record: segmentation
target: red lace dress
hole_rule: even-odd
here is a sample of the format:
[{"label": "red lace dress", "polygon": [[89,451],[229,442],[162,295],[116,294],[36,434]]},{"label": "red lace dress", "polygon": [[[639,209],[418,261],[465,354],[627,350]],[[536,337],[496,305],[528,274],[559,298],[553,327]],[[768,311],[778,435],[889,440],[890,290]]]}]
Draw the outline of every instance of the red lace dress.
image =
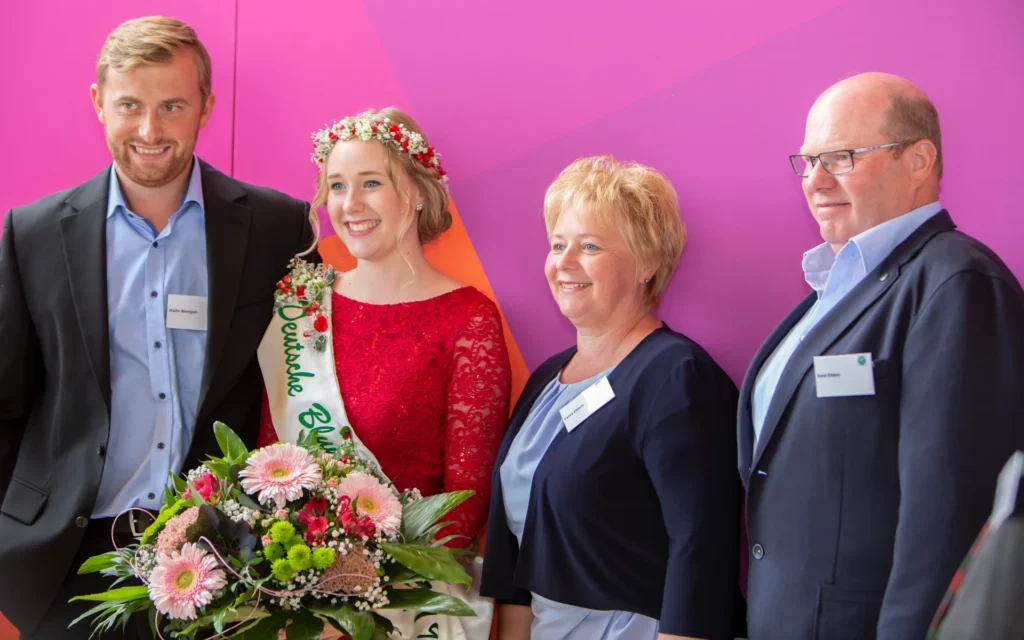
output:
[{"label": "red lace dress", "polygon": [[[491,473],[508,416],[511,372],[500,316],[493,302],[473,287],[464,287],[427,300],[399,304],[381,305],[362,303],[334,293],[332,299],[332,333],[338,379],[349,421],[361,441],[375,454],[384,471],[399,490],[416,487],[426,496],[449,491],[471,489],[476,493],[445,518],[454,522],[439,535],[461,535],[448,546],[466,546],[483,525],[488,509]],[[266,446],[277,441],[265,393],[258,446]]]}]

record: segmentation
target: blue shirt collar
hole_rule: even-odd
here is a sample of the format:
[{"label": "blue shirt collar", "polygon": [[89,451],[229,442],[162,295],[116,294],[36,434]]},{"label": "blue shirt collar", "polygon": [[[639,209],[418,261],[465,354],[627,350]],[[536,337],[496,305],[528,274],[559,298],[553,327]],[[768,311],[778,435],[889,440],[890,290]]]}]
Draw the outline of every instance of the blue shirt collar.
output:
[{"label": "blue shirt collar", "polygon": [[[177,211],[182,211],[191,202],[197,203],[200,213],[205,210],[203,195],[200,166],[197,159],[194,155],[191,173],[188,185]],[[115,214],[119,207],[128,212],[128,208],[118,179],[116,169],[112,165],[110,173],[110,181],[108,191],[108,205],[106,215],[108,219]]]},{"label": "blue shirt collar", "polygon": [[[900,244],[927,220],[942,210],[942,205],[937,201],[913,210],[905,214],[871,228],[852,238],[840,251],[853,253],[865,275],[873,270]],[[822,244],[803,254],[802,266],[807,284],[820,294],[824,289],[830,271],[838,256],[827,242]]]}]

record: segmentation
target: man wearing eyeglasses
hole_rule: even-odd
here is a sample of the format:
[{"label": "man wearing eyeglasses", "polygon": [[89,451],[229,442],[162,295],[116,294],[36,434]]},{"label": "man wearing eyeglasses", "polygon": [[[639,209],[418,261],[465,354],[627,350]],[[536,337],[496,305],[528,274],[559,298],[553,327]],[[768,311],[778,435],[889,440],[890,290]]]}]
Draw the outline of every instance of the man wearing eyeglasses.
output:
[{"label": "man wearing eyeglasses", "polygon": [[923,638],[947,585],[988,515],[999,470],[1016,448],[1024,447],[1024,291],[1009,269],[984,244],[959,232],[938,199],[943,167],[938,112],[926,96],[908,81],[881,73],[848,78],[824,92],[810,109],[801,152],[790,159],[825,243],[803,255],[803,268],[812,292],[783,320],[758,351],[742,385],[739,414],[739,469],[746,487],[749,548],[748,624],[750,640],[850,639],[911,640]]}]

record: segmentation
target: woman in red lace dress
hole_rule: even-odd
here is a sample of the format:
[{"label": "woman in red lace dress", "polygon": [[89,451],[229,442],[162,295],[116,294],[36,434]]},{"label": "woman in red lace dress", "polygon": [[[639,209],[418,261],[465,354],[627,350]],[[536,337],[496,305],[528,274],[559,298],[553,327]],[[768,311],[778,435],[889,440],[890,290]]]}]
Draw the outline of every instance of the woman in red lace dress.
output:
[{"label": "woman in red lace dress", "polygon": [[[321,167],[311,220],[320,206],[326,205],[332,225],[358,264],[353,270],[338,274],[333,284],[331,325],[338,380],[349,423],[399,490],[416,487],[425,495],[467,489],[476,494],[445,518],[454,522],[439,535],[459,535],[448,546],[465,546],[478,534],[488,511],[491,471],[507,419],[510,388],[510,365],[496,304],[474,288],[463,285],[433,268],[424,257],[422,246],[437,237],[451,225],[444,174],[432,150],[414,156],[401,145],[366,134],[366,139],[324,140],[315,154]],[[404,127],[404,133],[423,134],[414,121],[396,108],[357,115],[352,121],[362,126],[387,120],[389,127]],[[259,446],[277,442],[265,397]]]}]

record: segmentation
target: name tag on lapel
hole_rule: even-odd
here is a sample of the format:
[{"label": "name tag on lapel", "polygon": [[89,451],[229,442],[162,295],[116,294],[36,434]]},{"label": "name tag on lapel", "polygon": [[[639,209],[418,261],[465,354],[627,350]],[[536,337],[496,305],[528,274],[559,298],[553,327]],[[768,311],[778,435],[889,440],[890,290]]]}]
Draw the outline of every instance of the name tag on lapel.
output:
[{"label": "name tag on lapel", "polygon": [[849,354],[813,357],[817,398],[834,397],[866,396],[875,394],[872,354],[868,353]]},{"label": "name tag on lapel", "polygon": [[606,376],[583,391],[583,392],[560,410],[561,415],[566,428],[570,432],[600,408],[613,399],[615,395]]},{"label": "name tag on lapel", "polygon": [[208,298],[204,296],[196,296],[172,294],[167,296],[167,305],[166,328],[171,329],[181,329],[206,331],[208,320],[207,310]]}]

